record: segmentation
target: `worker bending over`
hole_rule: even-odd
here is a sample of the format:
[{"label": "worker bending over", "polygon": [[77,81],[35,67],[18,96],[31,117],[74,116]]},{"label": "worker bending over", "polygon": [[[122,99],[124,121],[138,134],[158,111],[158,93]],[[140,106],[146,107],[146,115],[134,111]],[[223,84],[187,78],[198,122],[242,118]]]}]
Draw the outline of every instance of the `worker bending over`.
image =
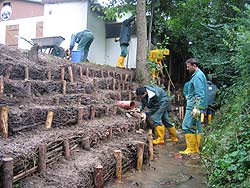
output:
[{"label": "worker bending over", "polygon": [[80,50],[82,53],[81,61],[85,62],[89,62],[88,58],[88,54],[90,46],[92,43],[94,39],[94,36],[92,32],[88,30],[84,30],[84,31],[79,32],[71,35],[70,48],[69,47],[71,53],[75,45],[75,43],[78,43],[77,50]]},{"label": "worker bending over", "polygon": [[174,142],[178,142],[178,140],[175,126],[169,122],[168,112],[170,109],[169,103],[169,99],[165,90],[157,86],[149,85],[145,85],[144,87],[140,87],[136,89],[136,93],[137,97],[141,100],[141,104],[139,108],[140,112],[141,111],[146,107],[147,107],[149,111],[147,113],[148,122],[150,122],[151,126],[153,126],[156,139],[153,140],[153,144],[164,144],[165,126],[166,126],[169,132],[170,136],[170,141]]}]

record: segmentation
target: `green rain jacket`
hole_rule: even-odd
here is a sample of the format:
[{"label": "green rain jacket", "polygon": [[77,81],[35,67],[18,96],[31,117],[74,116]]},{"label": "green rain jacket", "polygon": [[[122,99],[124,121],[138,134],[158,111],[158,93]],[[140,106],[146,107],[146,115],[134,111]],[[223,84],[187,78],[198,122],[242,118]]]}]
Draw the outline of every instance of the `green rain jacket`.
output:
[{"label": "green rain jacket", "polygon": [[186,108],[187,110],[191,110],[195,107],[199,109],[205,109],[207,106],[207,81],[205,76],[203,72],[199,69],[193,73],[193,74],[190,81],[189,80],[188,91],[187,104]]},{"label": "green rain jacket", "polygon": [[149,94],[142,99],[141,98],[141,103],[140,110],[142,110],[146,107],[149,109],[148,114],[150,118],[153,122],[153,126],[157,125],[161,125],[163,124],[168,127],[172,127],[173,125],[169,122],[168,117],[168,111],[170,111],[169,99],[167,94],[165,90],[157,86],[147,85],[143,86],[145,87],[148,93]]}]

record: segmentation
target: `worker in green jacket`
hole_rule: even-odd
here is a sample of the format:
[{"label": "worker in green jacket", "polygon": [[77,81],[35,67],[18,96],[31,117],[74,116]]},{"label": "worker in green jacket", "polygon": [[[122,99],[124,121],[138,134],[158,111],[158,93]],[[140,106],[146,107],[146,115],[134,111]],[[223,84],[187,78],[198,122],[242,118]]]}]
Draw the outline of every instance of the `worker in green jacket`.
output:
[{"label": "worker in green jacket", "polygon": [[81,61],[85,62],[89,62],[88,58],[88,54],[90,46],[92,43],[94,39],[94,36],[92,32],[88,30],[83,30],[83,31],[76,33],[74,33],[71,35],[70,48],[69,47],[70,52],[72,51],[75,45],[75,43],[78,43],[77,50],[80,50],[82,53]]},{"label": "worker in green jacket", "polygon": [[169,122],[168,111],[170,110],[169,99],[167,94],[165,90],[157,86],[149,85],[145,85],[144,87],[140,87],[136,89],[136,93],[137,97],[141,100],[141,104],[139,108],[140,112],[141,111],[146,107],[148,108],[147,117],[150,120],[147,122],[151,122],[151,126],[153,126],[156,138],[156,139],[153,140],[153,144],[164,144],[165,126],[166,126],[169,132],[170,136],[170,141],[174,142],[178,142],[178,140],[175,126],[171,123]]},{"label": "worker in green jacket", "polygon": [[186,110],[183,122],[182,123],[182,129],[185,135],[186,143],[187,148],[183,151],[181,151],[178,153],[185,154],[199,153],[199,150],[201,138],[201,125],[200,114],[201,110],[204,110],[207,106],[207,80],[204,74],[199,68],[199,63],[196,59],[192,58],[186,61],[186,67],[189,72],[191,76],[188,86],[188,92]]},{"label": "worker in green jacket", "polygon": [[116,67],[123,68],[125,68],[124,63],[126,57],[128,52],[127,51],[131,37],[131,29],[132,25],[131,25],[134,20],[135,22],[135,16],[131,16],[131,17],[123,21],[121,27],[120,34],[120,38],[118,40],[120,43],[121,52],[119,58],[118,56],[118,61]]}]

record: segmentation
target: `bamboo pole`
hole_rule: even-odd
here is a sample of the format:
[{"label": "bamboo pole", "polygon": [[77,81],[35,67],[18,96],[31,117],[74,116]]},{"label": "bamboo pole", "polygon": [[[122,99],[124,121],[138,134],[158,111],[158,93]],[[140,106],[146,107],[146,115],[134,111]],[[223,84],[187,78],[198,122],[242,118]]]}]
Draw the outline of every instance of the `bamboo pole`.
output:
[{"label": "bamboo pole", "polygon": [[64,79],[63,82],[62,89],[62,93],[65,97],[66,93],[67,83]]},{"label": "bamboo pole", "polygon": [[104,184],[103,171],[103,167],[102,165],[99,165],[95,166],[95,176],[94,178],[95,188],[104,188]]},{"label": "bamboo pole", "polygon": [[27,65],[25,68],[25,80],[29,80],[29,67]]},{"label": "bamboo pole", "polygon": [[114,150],[114,154],[116,161],[116,178],[120,180],[122,177],[122,154],[121,150]]},{"label": "bamboo pole", "polygon": [[52,124],[54,113],[53,111],[48,111],[47,115],[46,124],[45,122],[45,127],[46,129],[50,129]]},{"label": "bamboo pole", "polygon": [[8,138],[8,114],[9,110],[8,106],[0,106],[0,129],[2,130],[2,134],[4,138]]},{"label": "bamboo pole", "polygon": [[149,149],[149,160],[153,161],[152,160],[154,159],[153,152],[153,142],[152,129],[149,129],[148,134]]},{"label": "bamboo pole", "polygon": [[144,146],[144,142],[140,142],[140,140],[137,145],[137,165],[136,169],[139,171],[141,171],[143,162],[143,158]]},{"label": "bamboo pole", "polygon": [[0,95],[4,93],[4,81],[3,76],[0,76]]},{"label": "bamboo pole", "polygon": [[65,74],[65,67],[63,66],[61,66],[61,80],[64,80]]},{"label": "bamboo pole", "polygon": [[70,140],[66,139],[63,141],[64,153],[65,159],[68,160],[70,159],[70,152],[69,141]]},{"label": "bamboo pole", "polygon": [[81,125],[83,121],[83,117],[84,109],[83,107],[79,107],[78,110],[78,123],[76,124]]},{"label": "bamboo pole", "polygon": [[14,162],[13,158],[9,157],[7,157],[2,159],[3,164],[2,165],[2,173],[3,171],[2,178],[3,188],[12,188],[13,186],[13,167]]},{"label": "bamboo pole", "polygon": [[70,82],[74,82],[73,75],[72,66],[69,66],[68,68],[69,78]]},{"label": "bamboo pole", "polygon": [[47,146],[46,144],[42,144],[41,146],[40,144],[39,151],[39,162],[38,169],[39,173],[41,173],[45,172],[46,168],[46,154]]}]

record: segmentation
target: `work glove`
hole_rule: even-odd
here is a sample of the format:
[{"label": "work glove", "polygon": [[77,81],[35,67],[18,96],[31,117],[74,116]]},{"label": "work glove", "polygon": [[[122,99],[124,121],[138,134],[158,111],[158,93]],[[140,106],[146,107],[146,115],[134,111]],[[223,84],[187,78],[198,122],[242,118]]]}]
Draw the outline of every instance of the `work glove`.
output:
[{"label": "work glove", "polygon": [[138,108],[134,108],[129,111],[133,112],[137,112],[140,113],[142,111]]},{"label": "work glove", "polygon": [[199,119],[201,113],[199,109],[195,107],[194,107],[191,113],[193,117],[193,118],[198,119]]},{"label": "work glove", "polygon": [[143,111],[141,114],[141,120],[144,124],[146,121],[146,115]]}]

